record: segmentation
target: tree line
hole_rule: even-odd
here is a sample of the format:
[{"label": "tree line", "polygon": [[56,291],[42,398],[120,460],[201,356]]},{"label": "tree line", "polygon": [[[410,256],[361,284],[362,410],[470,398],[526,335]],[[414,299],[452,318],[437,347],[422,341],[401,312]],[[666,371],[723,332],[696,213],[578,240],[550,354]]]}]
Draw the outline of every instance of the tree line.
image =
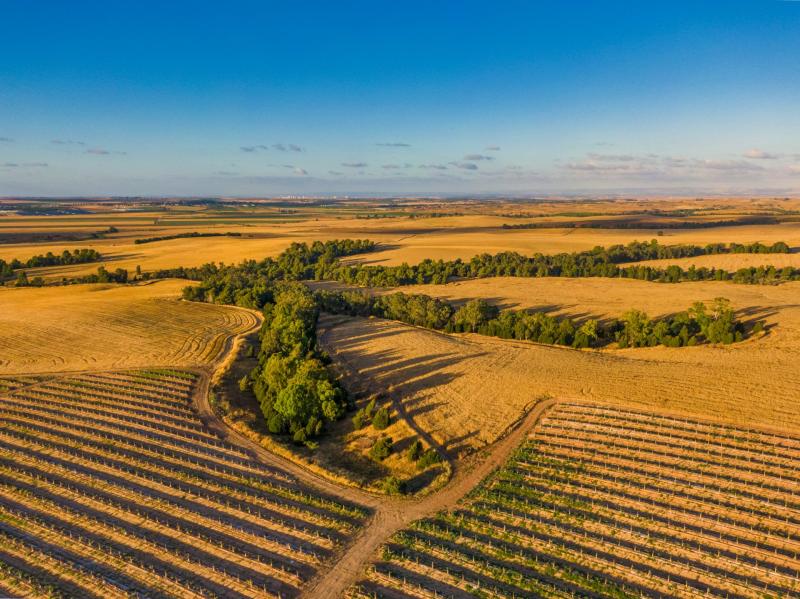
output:
[{"label": "tree line", "polygon": [[665,267],[625,264],[640,261],[681,258],[728,253],[781,253],[790,251],[788,245],[781,241],[769,246],[761,244],[711,244],[706,246],[686,245],[666,246],[654,240],[648,242],[632,242],[626,245],[599,246],[587,251],[548,255],[539,253],[527,257],[515,252],[476,255],[469,261],[425,260],[416,265],[389,266],[333,263],[324,266],[316,279],[333,280],[364,287],[389,287],[417,284],[443,284],[454,278],[477,278],[503,276],[522,277],[600,277],[623,278],[662,282],[713,280],[730,280],[740,283],[769,283],[800,279],[800,270],[791,266],[780,269],[773,267],[745,267],[734,272],[722,269],[690,266],[687,270],[675,264]]},{"label": "tree line", "polygon": [[[363,291],[313,293],[299,281],[329,278],[331,273],[345,267],[338,258],[373,250],[376,244],[366,240],[337,240],[310,244],[294,243],[277,257],[243,262],[238,265],[211,264],[158,272],[164,276],[181,276],[198,280],[200,284],[186,287],[182,295],[187,300],[237,305],[262,310],[265,318],[261,331],[258,366],[239,383],[242,390],[252,390],[260,405],[267,429],[273,434],[290,435],[295,442],[313,445],[313,439],[323,432],[326,424],[341,418],[349,404],[346,393],[336,380],[316,342],[316,323],[320,310],[342,314],[383,317],[447,332],[467,332],[581,348],[603,347],[615,342],[621,347],[636,347],[662,344],[678,346],[708,342],[729,343],[743,338],[745,330],[725,301],[720,300],[709,310],[700,303],[685,312],[658,319],[650,319],[641,312],[631,311],[619,319],[601,323],[595,320],[578,323],[568,318],[557,318],[542,312],[502,310],[482,300],[474,300],[459,307],[427,295],[388,294],[374,297]],[[688,252],[651,243],[614,247],[602,251],[603,261],[639,259],[643,255]],[[595,254],[589,252],[570,257],[577,262]]]},{"label": "tree line", "polygon": [[186,299],[233,304],[253,308],[260,308],[266,288],[265,281],[284,280],[331,280],[362,287],[392,287],[417,284],[443,284],[455,278],[478,278],[502,276],[523,277],[597,277],[624,278],[667,283],[713,280],[750,284],[768,284],[800,279],[800,268],[767,266],[745,267],[732,272],[722,269],[691,266],[685,269],[677,265],[662,267],[628,263],[649,260],[670,259],[731,253],[782,253],[791,250],[786,243],[762,244],[710,244],[705,246],[687,245],[663,245],[656,240],[595,248],[579,252],[525,256],[515,252],[476,255],[470,260],[425,260],[415,265],[384,266],[342,262],[339,258],[375,250],[376,243],[366,240],[337,240],[325,242],[294,243],[279,256],[258,261],[251,260],[235,265],[208,263],[199,267],[167,269],[143,274],[143,279],[173,277],[200,281],[200,285],[187,291]]},{"label": "tree line", "polygon": [[144,238],[139,238],[134,240],[134,244],[144,244],[169,240],[186,238],[209,237],[218,237],[222,236],[235,237],[239,237],[243,234],[239,232],[189,232],[164,236]]},{"label": "tree line", "polygon": [[728,300],[717,297],[710,308],[698,301],[688,310],[653,320],[643,312],[632,309],[620,317],[602,322],[592,319],[579,323],[567,317],[557,318],[544,312],[517,310],[501,310],[482,299],[471,300],[459,307],[440,299],[421,294],[395,293],[375,296],[363,291],[332,291],[322,290],[314,293],[320,309],[327,312],[352,316],[376,316],[445,332],[470,332],[507,339],[513,339],[580,348],[601,348],[616,342],[620,348],[665,345],[671,347],[692,346],[703,343],[732,343],[743,340],[747,332],[743,323],[737,320]]},{"label": "tree line", "polygon": [[752,225],[774,225],[780,222],[776,217],[746,217],[727,220],[705,221],[668,221],[664,222],[654,221],[622,220],[573,221],[563,222],[516,223],[512,224],[504,223],[502,229],[544,229],[567,228],[616,229],[696,229]]},{"label": "tree line", "polygon": [[7,261],[0,259],[0,280],[5,280],[13,277],[15,271],[26,268],[33,268],[87,263],[97,261],[101,259],[101,254],[96,250],[87,248],[71,250],[64,249],[61,254],[54,254],[51,252],[41,255],[34,256],[25,261],[14,259]]}]

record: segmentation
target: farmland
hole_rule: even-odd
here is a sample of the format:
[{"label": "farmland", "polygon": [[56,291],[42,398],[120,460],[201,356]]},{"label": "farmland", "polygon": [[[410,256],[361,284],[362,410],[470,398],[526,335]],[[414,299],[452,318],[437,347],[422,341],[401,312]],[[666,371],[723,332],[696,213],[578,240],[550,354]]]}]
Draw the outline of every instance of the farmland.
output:
[{"label": "farmland", "polygon": [[[104,202],[79,202],[80,214],[3,214],[0,201],[0,260],[25,259],[38,254],[89,247],[103,254],[102,264],[108,269],[123,268],[133,272],[137,265],[145,271],[197,265],[212,261],[229,263],[279,254],[292,242],[349,238],[369,238],[383,245],[377,252],[356,259],[383,265],[413,264],[426,259],[469,259],[477,253],[514,251],[526,254],[583,251],[593,247],[656,238],[658,230],[634,228],[637,220],[693,223],[705,220],[731,219],[731,226],[702,229],[665,229],[659,239],[668,244],[742,243],[786,241],[793,247],[800,247],[800,223],[793,214],[799,209],[797,201],[773,200],[754,201],[730,199],[716,202],[697,200],[658,200],[493,202],[416,200],[411,198],[392,201],[325,202],[321,201],[276,202],[233,202],[216,206],[154,205],[150,202],[140,207]],[[98,263],[31,269],[28,276],[41,276],[49,281],[95,273]],[[740,255],[694,258],[704,265],[724,264],[726,268],[772,263],[769,257]],[[631,228],[567,228],[563,225],[598,222],[610,217],[624,218]],[[188,237],[137,245],[136,240],[196,233],[237,233],[238,237]],[[735,224],[748,217],[777,218],[778,224]],[[506,224],[545,224],[548,228],[514,230],[502,228]],[[797,254],[778,258],[780,265],[799,266]],[[686,217],[663,216],[686,210]]]},{"label": "farmland", "polygon": [[95,597],[161,596],[188,597],[213,595],[231,597],[294,596],[334,551],[357,529],[367,513],[362,509],[336,500],[304,487],[289,473],[259,464],[247,451],[223,441],[203,424],[192,407],[191,397],[198,387],[197,375],[183,371],[161,369],[84,373],[21,386],[0,396],[0,445],[4,449],[0,465],[0,585],[14,594]]},{"label": "farmland", "polygon": [[800,590],[798,479],[795,454],[800,450],[800,437],[735,427],[680,416],[580,402],[561,402],[551,409],[508,463],[455,508],[418,521],[390,538],[365,578],[351,590],[351,597],[468,597],[476,593],[489,597],[531,596],[650,597],[739,597],[796,596]]},{"label": "farmland", "polygon": [[253,328],[258,323],[256,315],[240,309],[182,302],[176,299],[186,282],[170,280],[140,286],[84,285],[61,288],[0,288],[0,301],[5,308],[0,314],[0,344],[4,349],[0,357],[0,375],[149,366],[197,366],[213,362],[223,355],[227,341],[231,336]]},{"label": "farmland", "polygon": [[[153,204],[131,209],[102,201],[82,203],[79,212],[0,215],[0,260],[87,248],[100,252],[99,262],[18,268],[45,286],[17,286],[14,271],[0,290],[0,594],[16,596],[312,597],[625,596],[797,596],[800,592],[798,477],[792,460],[800,456],[800,343],[800,282],[789,278],[752,281],[696,280],[670,283],[612,276],[521,275],[502,264],[432,283],[365,289],[366,294],[423,294],[452,303],[453,311],[478,298],[505,310],[527,310],[604,327],[634,308],[654,319],[667,319],[696,302],[727,298],[743,334],[725,345],[704,339],[683,346],[619,347],[610,329],[603,342],[581,346],[529,337],[502,338],[479,328],[424,328],[378,317],[354,317],[325,304],[308,289],[347,289],[335,263],[389,266],[510,251],[531,256],[657,239],[658,246],[786,242],[777,253],[727,253],[645,261],[658,269],[673,264],[726,268],[766,265],[800,267],[800,203],[782,200],[514,201],[410,200],[227,202],[205,205]],[[128,283],[79,284],[69,278],[94,273],[100,267],[128,269]],[[211,261],[226,265],[150,276],[156,270],[199,266]],[[293,242],[336,239],[338,243],[289,247]]]}]

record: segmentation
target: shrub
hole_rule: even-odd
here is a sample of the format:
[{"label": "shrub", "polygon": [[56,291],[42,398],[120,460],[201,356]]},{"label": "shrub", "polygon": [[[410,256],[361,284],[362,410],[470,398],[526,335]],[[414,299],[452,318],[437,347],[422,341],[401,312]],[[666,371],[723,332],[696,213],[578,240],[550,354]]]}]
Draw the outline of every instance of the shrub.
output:
[{"label": "shrub", "polygon": [[250,380],[248,375],[244,375],[239,379],[238,384],[239,389],[242,393],[248,391],[250,387]]},{"label": "shrub", "polygon": [[353,425],[356,430],[360,429],[364,426],[366,418],[365,419],[365,414],[363,409],[358,410],[352,418]]},{"label": "shrub", "polygon": [[377,461],[381,461],[387,458],[391,454],[392,448],[392,439],[386,436],[378,438],[370,451],[370,457]]},{"label": "shrub", "polygon": [[376,401],[374,397],[367,405],[363,410],[365,419],[369,419],[372,417],[375,407],[375,403]]},{"label": "shrub", "polygon": [[388,409],[384,407],[379,409],[375,414],[373,418],[373,427],[377,430],[384,430],[389,426],[390,422],[390,418]]},{"label": "shrub", "polygon": [[406,483],[398,478],[393,476],[388,476],[382,483],[382,488],[385,493],[392,495],[398,495],[405,494],[406,490]]},{"label": "shrub", "polygon": [[300,428],[295,431],[293,438],[293,443],[300,445],[304,444],[307,440],[308,436],[304,428]]},{"label": "shrub", "polygon": [[423,446],[420,440],[416,439],[409,447],[407,453],[408,460],[415,461],[419,460],[422,455],[423,451]]},{"label": "shrub", "polygon": [[424,470],[430,466],[440,462],[441,458],[437,451],[432,448],[428,448],[421,456],[418,461],[417,466],[419,470]]}]

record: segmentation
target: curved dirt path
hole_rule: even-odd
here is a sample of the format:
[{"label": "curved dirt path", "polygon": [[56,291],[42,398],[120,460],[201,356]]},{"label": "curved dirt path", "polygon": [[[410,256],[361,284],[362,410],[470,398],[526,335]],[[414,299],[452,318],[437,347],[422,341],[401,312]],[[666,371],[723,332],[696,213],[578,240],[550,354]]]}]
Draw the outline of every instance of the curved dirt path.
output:
[{"label": "curved dirt path", "polygon": [[350,502],[372,510],[372,515],[351,541],[339,552],[330,558],[325,568],[303,588],[302,596],[318,599],[339,599],[360,577],[382,543],[412,522],[454,506],[495,469],[503,465],[547,410],[557,403],[555,399],[543,399],[534,404],[527,413],[509,427],[505,436],[475,454],[455,465],[452,477],[444,487],[426,497],[402,499],[375,494],[353,487],[337,483],[265,448],[227,425],[213,410],[209,402],[210,381],[232,358],[227,354],[237,346],[238,341],[254,332],[255,328],[230,338],[220,359],[207,369],[193,369],[200,377],[193,396],[193,402],[202,421],[225,440],[246,450],[262,463],[289,473],[302,483],[341,500]]},{"label": "curved dirt path", "polygon": [[[352,540],[339,552],[330,558],[318,575],[303,588],[302,596],[325,599],[339,599],[360,577],[382,543],[412,522],[454,506],[496,468],[502,465],[547,410],[557,403],[553,398],[539,401],[518,421],[510,426],[506,435],[491,445],[455,465],[451,479],[444,487],[424,498],[398,498],[375,494],[330,480],[284,457],[273,453],[227,425],[211,408],[209,394],[212,379],[235,358],[230,355],[240,341],[260,327],[261,321],[259,314],[258,323],[249,330],[227,337],[224,348],[213,363],[201,366],[168,367],[197,373],[198,380],[193,393],[193,403],[200,418],[207,427],[228,442],[245,450],[264,465],[279,469],[296,478],[298,482],[314,488],[339,500],[353,503],[371,511],[370,517]],[[47,373],[48,377],[83,372],[98,372],[94,370],[79,370]],[[102,370],[115,373],[120,369]]]},{"label": "curved dirt path", "polygon": [[316,599],[339,599],[349,587],[356,583],[363,572],[365,566],[373,557],[380,545],[396,532],[417,520],[454,506],[487,476],[506,461],[547,410],[556,404],[556,400],[549,399],[538,402],[508,435],[457,466],[453,478],[444,488],[425,498],[404,500],[382,497],[373,517],[344,551],[335,559],[335,566],[322,573],[304,589],[304,595]]}]

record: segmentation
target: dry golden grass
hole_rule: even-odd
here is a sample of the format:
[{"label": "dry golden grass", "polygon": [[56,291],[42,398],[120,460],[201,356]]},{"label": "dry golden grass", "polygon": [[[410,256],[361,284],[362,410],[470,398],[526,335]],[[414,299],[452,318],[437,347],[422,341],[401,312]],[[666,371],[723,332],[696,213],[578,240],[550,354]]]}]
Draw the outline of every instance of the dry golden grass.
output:
[{"label": "dry golden grass", "polygon": [[[357,258],[364,262],[388,265],[419,262],[425,259],[468,259],[479,253],[514,251],[525,254],[582,251],[593,247],[656,238],[657,232],[651,229],[549,229],[505,230],[501,225],[576,220],[568,217],[512,218],[507,214],[554,214],[567,211],[615,214],[647,207],[665,210],[702,206],[715,209],[708,212],[712,219],[729,218],[728,214],[745,214],[764,206],[797,209],[793,203],[731,200],[696,203],[685,199],[641,202],[565,203],[524,204],[444,205],[431,202],[413,208],[417,211],[464,212],[458,216],[413,219],[402,214],[396,218],[366,219],[354,217],[354,208],[301,210],[296,214],[280,214],[276,208],[244,209],[217,212],[203,208],[173,207],[169,211],[113,212],[99,205],[97,213],[83,215],[0,217],[0,240],[4,234],[89,234],[114,226],[119,230],[100,239],[33,241],[0,244],[0,259],[27,258],[37,254],[87,247],[95,248],[105,256],[102,264],[108,268],[125,268],[132,271],[139,265],[145,271],[183,266],[196,266],[210,261],[232,263],[247,259],[259,259],[279,253],[293,241],[325,240],[335,238],[370,238],[384,245],[383,250]],[[666,230],[659,240],[666,244],[728,242],[744,243],[786,241],[791,247],[800,247],[800,222],[777,225],[752,225],[706,229]],[[727,268],[764,263],[800,265],[800,254],[789,256],[752,256],[712,257],[706,262]],[[37,269],[28,273],[50,279],[83,275],[97,271],[97,263]],[[243,237],[191,238],[136,245],[134,239],[192,232],[240,232]],[[360,212],[370,212],[370,207],[361,207]],[[698,265],[707,259],[695,259]]]},{"label": "dry golden grass", "polygon": [[509,306],[548,308],[555,313],[599,317],[617,315],[630,307],[642,308],[654,316],[687,308],[693,300],[706,300],[721,295],[731,298],[735,308],[752,317],[764,318],[773,326],[768,334],[733,346],[586,351],[471,335],[453,336],[377,319],[351,319],[323,331],[320,339],[331,354],[348,363],[353,371],[390,390],[404,406],[416,425],[432,434],[435,440],[456,455],[494,441],[538,396],[551,395],[563,400],[589,400],[616,405],[629,405],[710,417],[733,423],[798,429],[800,422],[797,400],[800,383],[800,305],[797,301],[800,283],[771,287],[739,286],[722,283],[663,285],[637,281],[598,279],[487,279],[445,286],[424,286],[419,291],[450,298],[489,297]]},{"label": "dry golden grass", "polygon": [[0,375],[146,366],[201,366],[212,362],[220,356],[229,337],[253,327],[257,321],[253,314],[243,309],[180,301],[180,292],[186,281],[169,280],[146,285],[127,286],[107,285],[81,285],[62,287],[0,289]]}]

